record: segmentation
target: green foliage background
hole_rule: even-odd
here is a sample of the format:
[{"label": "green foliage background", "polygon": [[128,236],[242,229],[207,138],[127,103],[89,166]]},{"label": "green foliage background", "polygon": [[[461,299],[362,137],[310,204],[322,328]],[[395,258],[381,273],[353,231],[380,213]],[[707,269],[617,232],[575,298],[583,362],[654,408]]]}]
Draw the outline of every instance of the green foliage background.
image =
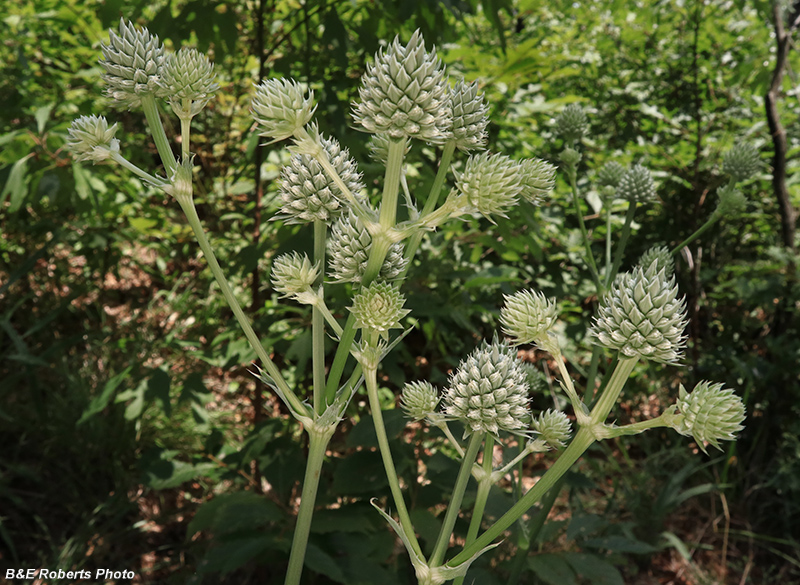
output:
[{"label": "green foliage background", "polygon": [[[146,25],[174,49],[189,43],[213,55],[222,90],[200,118],[193,133],[200,214],[243,302],[297,385],[308,386],[309,312],[277,301],[265,275],[275,254],[311,247],[307,232],[272,221],[278,172],[287,155],[280,145],[259,149],[247,112],[253,83],[261,76],[290,76],[310,84],[319,99],[319,125],[366,162],[365,137],[352,129],[348,110],[365,63],[384,40],[420,29],[456,75],[479,80],[491,106],[490,148],[515,157],[538,156],[555,162],[561,146],[552,134],[552,119],[564,104],[579,101],[591,116],[580,182],[588,217],[600,210],[592,173],[607,161],[646,164],[659,182],[660,203],[641,215],[623,266],[630,266],[651,244],[677,244],[701,225],[715,208],[721,155],[737,141],[752,141],[761,151],[765,170],[746,186],[747,210],[714,226],[679,263],[678,276],[692,316],[686,368],[651,369],[636,378],[630,405],[675,395],[677,384],[712,378],[738,390],[748,404],[748,428],[739,442],[705,466],[677,436],[656,433],[588,459],[570,479],[563,506],[568,520],[550,521],[520,569],[509,551],[525,549],[523,531],[516,531],[495,566],[477,566],[475,579],[491,584],[517,569],[542,583],[607,582],[644,573],[661,548],[664,529],[675,530],[691,496],[729,511],[726,539],[730,579],[752,569],[752,583],[798,578],[800,502],[800,401],[796,258],[782,243],[768,164],[773,151],[762,104],[774,64],[771,11],[764,2],[539,2],[519,0],[298,2],[10,0],[0,8],[0,488],[0,567],[135,568],[145,582],[279,582],[284,569],[304,456],[301,435],[246,371],[254,356],[242,340],[175,205],[116,168],[75,165],[63,150],[68,125],[78,115],[103,114],[120,123],[124,155],[146,169],[158,159],[138,112],[110,112],[102,94],[99,46],[121,15]],[[581,376],[587,367],[585,329],[596,305],[565,183],[539,208],[524,206],[498,226],[476,219],[445,227],[424,243],[406,289],[418,327],[384,365],[386,407],[406,380],[424,377],[443,386],[449,370],[496,326],[502,294],[533,286],[558,299],[570,344],[567,358]],[[336,438],[324,478],[307,561],[309,583],[408,583],[413,573],[367,499],[388,494],[369,416],[357,398],[345,434]],[[400,473],[408,479],[414,518],[426,546],[435,540],[437,504],[446,498],[457,469],[433,432],[419,430],[410,443],[397,410],[387,413]],[[790,141],[788,180],[795,207],[800,206],[798,56],[793,50],[780,113]],[[434,180],[435,153],[417,147],[410,178],[424,185]],[[599,252],[605,235],[603,221],[588,220]],[[496,515],[510,500],[498,489],[487,513]],[[362,165],[369,186],[380,178],[378,166]],[[699,576],[721,574],[697,556]],[[695,532],[685,526],[675,539],[694,545]],[[420,460],[430,483],[415,482]],[[259,25],[264,29],[262,59],[257,53]]]}]

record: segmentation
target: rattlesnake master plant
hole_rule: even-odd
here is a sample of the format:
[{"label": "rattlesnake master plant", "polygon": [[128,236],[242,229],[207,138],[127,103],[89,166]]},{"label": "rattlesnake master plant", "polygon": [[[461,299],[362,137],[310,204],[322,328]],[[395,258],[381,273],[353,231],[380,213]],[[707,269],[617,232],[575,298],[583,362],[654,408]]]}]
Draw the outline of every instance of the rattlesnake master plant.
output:
[{"label": "rattlesnake master plant", "polygon": [[[210,61],[192,49],[167,55],[156,37],[123,21],[103,49],[108,93],[118,106],[143,109],[168,178],[138,168],[120,155],[116,125],[99,116],[77,118],[70,129],[67,145],[78,161],[113,161],[176,198],[227,301],[259,361],[258,378],[275,391],[309,436],[308,461],[285,585],[299,585],[325,453],[354,393],[364,384],[398,521],[378,509],[405,545],[421,585],[432,585],[463,578],[473,561],[547,493],[595,441],[642,432],[657,426],[669,426],[705,445],[735,438],[745,414],[740,399],[717,383],[702,382],[689,394],[682,387],[677,401],[661,417],[620,427],[605,423],[638,359],[672,363],[679,359],[685,340],[685,302],[678,298],[672,259],[698,232],[670,252],[665,247],[650,250],[632,270],[617,276],[637,203],[656,200],[650,171],[608,163],[596,176],[604,191],[608,230],[605,270],[601,279],[582,214],[576,179],[580,142],[589,122],[580,106],[567,106],[557,120],[557,130],[568,144],[559,158],[567,173],[600,306],[589,337],[596,342],[586,386],[591,398],[603,346],[620,357],[596,401],[582,400],[562,354],[559,338],[553,331],[558,314],[556,302],[531,289],[506,296],[499,320],[512,345],[532,343],[550,353],[562,379],[555,385],[533,365],[521,362],[514,347],[503,341],[484,342],[453,371],[443,398],[428,381],[405,384],[399,404],[409,418],[439,427],[460,459],[460,469],[432,554],[423,554],[400,486],[383,419],[377,372],[381,359],[402,339],[406,310],[400,283],[424,233],[461,214],[478,213],[489,217],[509,215],[521,198],[537,204],[554,188],[556,166],[537,159],[517,161],[498,153],[485,152],[469,156],[445,202],[437,207],[455,151],[476,151],[486,147],[487,108],[477,82],[451,84],[434,50],[428,52],[419,31],[403,46],[398,37],[368,65],[353,112],[356,123],[372,134],[372,155],[386,164],[383,195],[376,208],[364,195],[358,166],[335,139],[322,137],[314,121],[314,96],[293,80],[269,79],[256,86],[251,104],[257,133],[275,141],[291,138],[292,159],[281,172],[278,219],[313,229],[313,258],[295,252],[276,257],[272,267],[272,287],[284,298],[312,306],[312,396],[301,399],[272,360],[240,306],[217,261],[194,206],[190,144],[191,120],[217,90]],[[530,453],[563,448],[558,462],[508,511],[481,534],[483,513],[490,490]],[[403,162],[412,138],[442,145],[442,163],[427,199],[409,186]],[[479,483],[469,528],[461,553],[444,560],[471,476]],[[528,401],[530,390],[542,391],[563,388],[575,413],[576,433],[566,413],[551,409],[532,415]],[[739,149],[726,157],[725,170],[733,180],[720,195],[720,206],[729,210],[736,201],[734,182],[753,170],[753,153]],[[181,121],[181,158],[177,159],[162,124],[157,99],[166,98]],[[611,263],[611,210],[607,203],[615,195],[630,202],[615,258]],[[353,296],[344,324],[326,304],[328,286],[346,282]],[[528,441],[510,462],[494,470],[493,449],[502,445],[508,432]],[[410,212],[409,220],[397,223],[396,213],[401,182]],[[324,344],[329,333],[339,342],[332,360],[328,362]],[[456,439],[448,425],[456,419],[466,428],[463,440]],[[352,355],[358,362],[350,379],[342,383],[346,362]],[[474,463],[483,448],[483,464]]]}]

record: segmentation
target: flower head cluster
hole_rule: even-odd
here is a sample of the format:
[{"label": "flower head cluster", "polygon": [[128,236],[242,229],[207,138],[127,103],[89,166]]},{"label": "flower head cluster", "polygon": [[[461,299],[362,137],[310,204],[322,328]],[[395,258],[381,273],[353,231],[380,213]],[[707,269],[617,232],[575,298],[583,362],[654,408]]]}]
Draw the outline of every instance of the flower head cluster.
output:
[{"label": "flower head cluster", "polygon": [[306,97],[301,86],[293,80],[279,79],[267,79],[257,86],[252,102],[252,116],[259,126],[259,136],[270,137],[275,141],[282,140],[291,136],[310,121],[316,108],[313,91],[311,89]]},{"label": "flower head cluster", "polygon": [[[357,216],[350,210],[341,215],[332,228],[328,247],[330,275],[334,282],[345,282],[360,283],[366,270],[372,240],[372,236]],[[397,279],[405,269],[408,261],[404,258],[402,244],[398,243],[392,245],[385,259],[379,275],[380,280],[390,281]]]},{"label": "flower head cluster", "polygon": [[496,435],[501,431],[520,432],[525,428],[530,416],[528,408],[528,388],[525,371],[514,350],[504,343],[496,341],[490,344],[486,342],[461,363],[451,378],[444,400],[446,414],[461,421],[466,427],[468,432],[486,432]]},{"label": "flower head cluster", "polygon": [[272,268],[272,283],[275,290],[281,293],[283,297],[291,297],[299,302],[308,304],[309,300],[313,300],[314,295],[310,289],[319,276],[318,266],[311,263],[307,256],[294,253],[281,255],[274,260]]},{"label": "flower head cluster", "polygon": [[619,198],[627,200],[631,202],[646,203],[652,202],[656,200],[656,189],[650,171],[641,165],[636,165],[624,173],[620,180],[617,189],[617,194]]},{"label": "flower head cluster", "polygon": [[480,150],[486,147],[487,136],[486,128],[488,124],[488,119],[487,115],[488,109],[485,103],[483,93],[479,92],[477,81],[467,85],[463,80],[458,82],[454,88],[450,90],[450,100],[452,111],[452,135],[456,143],[456,147],[465,152],[473,150]]},{"label": "flower head cluster", "polygon": [[425,419],[435,412],[440,399],[438,391],[428,382],[424,381],[415,381],[404,385],[401,395],[400,406],[408,417],[416,421]]},{"label": "flower head cluster", "polygon": [[705,450],[705,442],[720,450],[719,440],[735,440],[735,434],[744,428],[742,424],[745,418],[745,408],[742,400],[729,389],[724,389],[722,384],[700,381],[691,393],[687,393],[681,384],[677,408],[679,413],[672,426],[682,435],[694,437],[701,449]]},{"label": "flower head cluster", "polygon": [[565,443],[569,438],[571,433],[571,423],[567,416],[562,412],[557,410],[550,409],[540,413],[539,416],[532,419],[531,425],[534,430],[541,435],[541,438],[551,446],[555,448],[563,447]]},{"label": "flower head cluster", "polygon": [[761,166],[758,150],[749,143],[736,143],[724,156],[722,168],[723,173],[729,176],[736,181],[743,181],[751,177],[758,171]]},{"label": "flower head cluster", "polygon": [[668,276],[666,270],[653,261],[648,268],[636,267],[632,272],[620,274],[602,301],[592,332],[600,344],[607,348],[619,351],[625,357],[647,359],[662,363],[670,363],[679,360],[685,341],[684,330],[687,324],[685,299],[677,299],[678,291],[674,276]]},{"label": "flower head cluster", "polygon": [[548,300],[543,293],[538,293],[532,290],[527,290],[504,296],[505,304],[501,311],[501,321],[504,333],[510,337],[513,344],[538,343],[546,336],[557,320],[558,314],[555,300]]},{"label": "flower head cluster", "polygon": [[118,34],[110,30],[110,43],[101,45],[104,58],[99,62],[105,71],[103,78],[107,84],[107,93],[117,106],[129,109],[140,106],[142,97],[146,95],[163,96],[163,89],[158,84],[166,56],[165,51],[157,36],[152,36],[147,29],[137,30],[134,25],[121,19]]},{"label": "flower head cluster", "polygon": [[572,103],[565,107],[556,119],[556,131],[565,141],[572,142],[579,139],[585,135],[588,130],[588,119],[582,107],[576,103]]},{"label": "flower head cluster", "polygon": [[69,136],[66,146],[73,154],[76,161],[84,161],[101,162],[107,159],[115,152],[119,152],[119,140],[115,138],[117,127],[116,123],[109,127],[106,117],[82,116],[73,121],[68,131]]},{"label": "flower head cluster", "polygon": [[[282,203],[280,214],[274,219],[281,219],[290,224],[297,223],[308,223],[318,220],[328,222],[338,217],[346,200],[339,186],[333,182],[317,160],[308,155],[293,155],[288,165],[283,167],[281,174],[281,183],[279,193]],[[332,165],[351,193],[358,194],[364,187],[355,162],[350,156],[348,150],[341,147],[338,141],[332,138],[320,138],[320,144]]]},{"label": "flower head cluster", "polygon": [[443,143],[449,138],[452,121],[449,90],[443,64],[434,50],[427,53],[421,33],[417,29],[405,47],[396,38],[385,52],[382,48],[376,55],[374,62],[368,65],[359,90],[360,103],[354,105],[353,114],[355,121],[372,133],[384,133],[393,139],[416,138],[432,143]]},{"label": "flower head cluster", "polygon": [[169,100],[172,108],[176,115],[181,118],[190,118],[198,114],[213,97],[219,86],[215,80],[214,66],[205,55],[193,48],[183,48],[176,53],[169,53],[165,60],[158,83]]},{"label": "flower head cluster", "polygon": [[399,321],[411,311],[403,308],[405,300],[396,286],[385,282],[373,282],[354,296],[353,305],[349,308],[355,317],[357,327],[373,330],[385,335],[391,328],[402,328]]}]

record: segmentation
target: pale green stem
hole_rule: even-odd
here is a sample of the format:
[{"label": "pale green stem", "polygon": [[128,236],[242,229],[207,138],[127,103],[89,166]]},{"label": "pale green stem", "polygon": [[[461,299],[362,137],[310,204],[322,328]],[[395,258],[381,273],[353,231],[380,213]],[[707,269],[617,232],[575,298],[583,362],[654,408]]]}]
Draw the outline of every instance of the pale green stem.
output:
[{"label": "pale green stem", "polygon": [[307,429],[309,433],[309,451],[302,492],[292,545],[287,573],[284,581],[285,585],[299,585],[301,577],[313,515],[322,467],[327,447],[333,433],[324,433],[311,429]]},{"label": "pale green stem", "polygon": [[142,97],[142,106],[150,131],[159,154],[166,171],[167,176],[171,177],[177,167],[177,163],[166,135],[160,117],[158,106],[154,95],[146,95]]},{"label": "pale green stem", "polygon": [[182,198],[178,200],[197,239],[200,247],[213,274],[225,298],[233,312],[248,341],[262,363],[269,376],[290,402],[294,410],[301,414],[308,415],[307,409],[290,388],[282,376],[280,371],[270,358],[253,330],[249,320],[243,312],[228,283],[222,271],[206,236],[192,200]]},{"label": "pale green stem", "polygon": [[[612,246],[611,242],[612,226],[612,198],[610,197],[606,199],[606,237],[605,260],[605,278],[610,273],[612,262]],[[598,290],[598,295],[600,295],[602,291]]]},{"label": "pale green stem", "polygon": [[466,450],[445,516],[430,562],[430,567],[436,567],[441,565],[455,525],[466,488],[471,475],[472,466],[476,458],[485,434],[481,432],[473,432]]},{"label": "pale green stem", "polygon": [[[550,490],[596,440],[590,427],[583,426],[568,447],[535,485],[510,509],[473,543],[465,548],[448,563],[449,566],[456,566],[468,560],[481,549],[490,544],[524,514]],[[637,358],[620,360],[616,369],[591,415],[592,421],[602,421],[606,419],[637,360]]]},{"label": "pale green stem", "polygon": [[584,222],[576,180],[576,170],[574,166],[568,167],[568,174],[573,196],[573,201],[581,232],[587,258],[586,260],[589,266],[592,277],[596,285],[598,291],[602,289],[602,285],[600,280],[596,263],[592,251],[587,229]]},{"label": "pale green stem", "polygon": [[380,211],[379,222],[386,230],[394,227],[396,223],[396,217],[399,189],[399,185],[406,145],[406,137],[399,140],[389,139],[387,166],[384,181],[384,188],[380,206]]},{"label": "pale green stem", "polygon": [[[312,314],[312,358],[313,380],[313,406],[316,413],[320,414],[324,411],[325,405],[324,395],[325,391],[325,353],[324,349],[325,339],[325,319],[319,306],[315,305]],[[327,224],[321,220],[314,220],[314,262],[319,268],[318,276],[314,284],[315,289],[321,286],[324,280],[325,258],[325,250],[327,230]]]},{"label": "pale green stem", "polygon": [[[179,116],[181,125],[181,160],[184,161],[188,159],[190,155],[190,144],[191,126],[192,116]],[[184,104],[188,103],[189,108],[191,105],[191,100],[183,100]]]},{"label": "pale green stem", "polygon": [[111,152],[111,159],[118,163],[124,168],[132,172],[141,178],[150,185],[161,188],[162,188],[169,183],[165,180],[151,175],[126,159],[118,152]]},{"label": "pale green stem", "polygon": [[720,218],[720,214],[715,212],[711,216],[703,225],[686,239],[678,245],[671,251],[671,255],[675,256],[684,248],[697,239],[717,222]]},{"label": "pale green stem", "polygon": [[637,206],[637,202],[632,200],[629,204],[622,233],[614,255],[614,261],[611,270],[605,275],[605,284],[606,288],[610,287],[621,265],[625,248],[631,232],[631,228]]},{"label": "pale green stem", "polygon": [[658,417],[644,421],[630,424],[620,427],[616,427],[610,426],[605,428],[603,439],[614,438],[638,434],[653,428],[670,427],[676,415],[670,412],[666,412]]},{"label": "pale green stem", "polygon": [[339,339],[341,338],[343,331],[342,327],[338,323],[333,315],[328,308],[324,300],[320,298],[318,302],[314,307],[319,310],[324,318],[332,329],[333,329]]},{"label": "pale green stem", "polygon": [[416,554],[421,558],[425,558],[417,539],[411,519],[406,507],[390,449],[378,396],[377,373],[376,368],[365,368],[364,373],[369,402],[379,446],[387,477],[400,522]]},{"label": "pale green stem", "polygon": [[446,436],[452,445],[456,450],[461,457],[464,458],[464,449],[456,439],[452,433],[446,421],[441,420],[434,423]]},{"label": "pale green stem", "polygon": [[596,392],[595,381],[597,375],[601,350],[600,346],[596,344],[593,344],[592,353],[589,371],[587,376],[586,391],[586,403],[590,405],[593,404]]}]

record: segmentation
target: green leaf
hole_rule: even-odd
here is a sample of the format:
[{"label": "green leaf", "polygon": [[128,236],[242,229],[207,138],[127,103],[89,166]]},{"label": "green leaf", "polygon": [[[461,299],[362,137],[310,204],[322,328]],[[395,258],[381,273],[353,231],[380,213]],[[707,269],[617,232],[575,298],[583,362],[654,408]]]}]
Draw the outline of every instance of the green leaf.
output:
[{"label": "green leaf", "polygon": [[623,536],[606,536],[608,537],[594,538],[582,541],[580,545],[590,548],[607,550],[613,552],[640,554],[646,554],[656,552],[658,549],[647,543],[634,539]]},{"label": "green leaf", "polygon": [[217,463],[206,463],[194,464],[172,459],[178,451],[152,449],[143,456],[140,462],[140,467],[144,474],[143,484],[157,490],[173,488],[187,482],[206,475],[217,468]]},{"label": "green leaf", "polygon": [[13,165],[7,181],[0,195],[0,205],[4,202],[10,194],[10,202],[9,211],[13,213],[19,209],[27,192],[27,165],[28,159],[32,157],[34,153],[31,153],[26,156],[17,160]]},{"label": "green leaf", "polygon": [[50,116],[50,114],[56,103],[51,103],[44,106],[37,108],[34,114],[34,117],[37,123],[37,129],[39,134],[43,134],[45,129],[46,123]]},{"label": "green leaf", "polygon": [[276,504],[264,496],[251,492],[245,491],[220,495],[205,503],[197,511],[194,517],[187,527],[187,540],[200,531],[209,531],[218,536],[248,530],[262,529],[269,524],[281,520],[283,515]]},{"label": "green leaf", "polygon": [[276,548],[276,542],[274,537],[261,534],[244,536],[240,538],[228,539],[213,546],[208,552],[199,568],[199,572],[204,573],[220,572],[227,573],[239,568],[254,559],[262,556],[266,551]]},{"label": "green leaf", "polygon": [[373,520],[377,518],[372,509],[360,504],[354,504],[335,509],[328,509],[320,510],[314,513],[311,529],[312,533],[349,532],[365,533],[374,531],[376,526]]},{"label": "green leaf", "polygon": [[554,554],[546,553],[532,556],[528,560],[528,568],[535,573],[538,578],[550,585],[577,585],[576,577],[575,573],[568,562],[560,554]]},{"label": "green leaf", "polygon": [[171,379],[168,373],[163,368],[155,369],[147,382],[147,388],[146,397],[149,401],[154,399],[159,401],[166,416],[170,418],[171,412],[170,391],[171,383]]},{"label": "green leaf", "polygon": [[[346,446],[352,448],[360,446],[365,447],[377,447],[378,443],[373,420],[372,415],[365,415],[361,419],[353,428],[347,436]],[[395,409],[382,412],[387,435],[390,440],[399,436],[405,427],[406,421],[401,410]]]},{"label": "green leaf", "polygon": [[566,535],[569,540],[575,540],[587,537],[597,533],[601,530],[608,526],[608,521],[601,516],[592,514],[576,514],[570,522]]},{"label": "green leaf", "polygon": [[564,557],[576,573],[585,579],[592,585],[625,585],[621,575],[617,569],[610,563],[595,555],[583,553],[564,553]]},{"label": "green leaf", "polygon": [[130,365],[129,367],[107,381],[101,393],[91,400],[89,404],[76,424],[80,425],[96,414],[104,410],[108,405],[114,393],[119,385],[129,374],[132,368]]},{"label": "green leaf", "polygon": [[364,451],[354,452],[338,464],[334,472],[332,489],[339,495],[374,494],[388,485],[381,457],[377,451]]},{"label": "green leaf", "polygon": [[324,575],[335,582],[342,583],[348,583],[342,570],[331,556],[313,543],[308,543],[304,564],[311,570],[319,574]]}]

